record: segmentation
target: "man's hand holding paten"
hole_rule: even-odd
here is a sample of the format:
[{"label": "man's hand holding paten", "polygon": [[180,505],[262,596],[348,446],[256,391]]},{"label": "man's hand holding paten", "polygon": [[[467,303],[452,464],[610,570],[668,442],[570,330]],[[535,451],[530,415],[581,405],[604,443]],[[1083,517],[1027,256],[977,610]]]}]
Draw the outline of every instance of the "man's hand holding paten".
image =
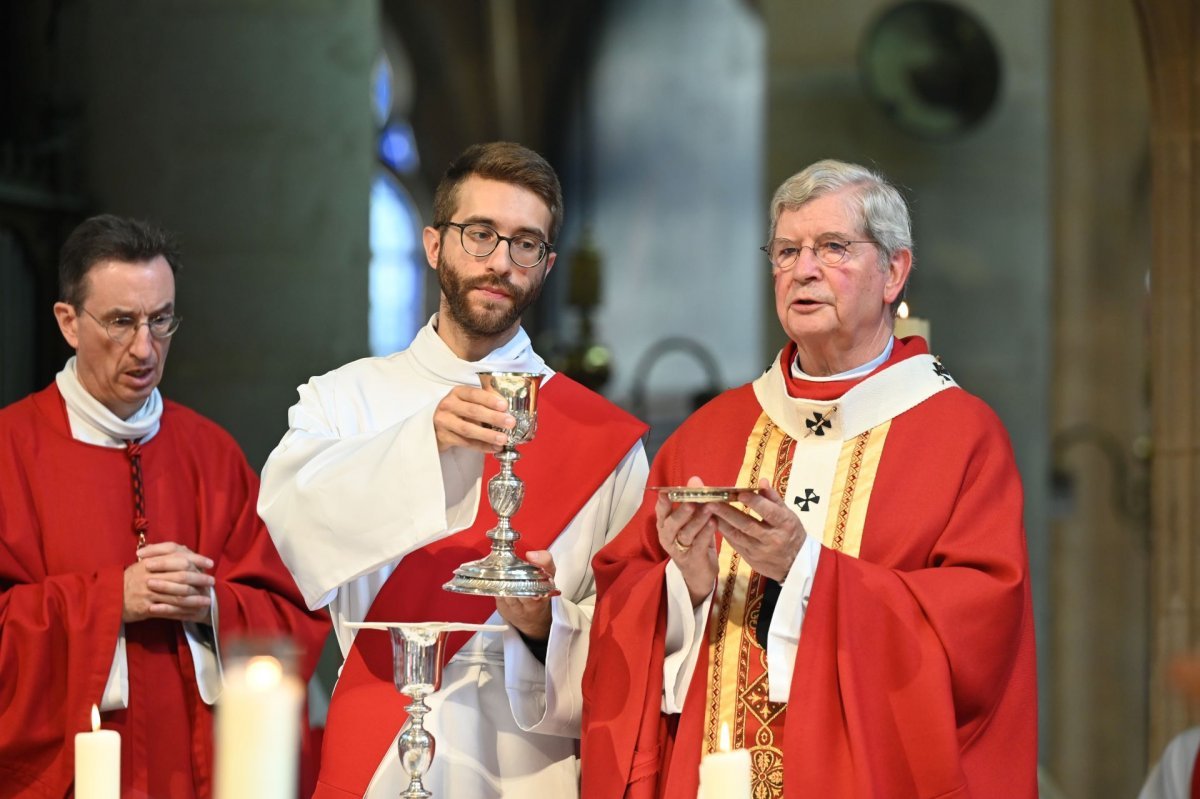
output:
[{"label": "man's hand holding paten", "polygon": [[[659,495],[655,508],[659,543],[679,569],[687,586],[693,607],[699,606],[712,591],[717,577],[718,565],[715,537],[717,526],[710,504],[680,503],[674,506],[664,493]],[[699,476],[692,476],[686,484],[690,487],[699,487],[705,485]]]},{"label": "man's hand holding paten", "polygon": [[741,492],[737,500],[760,518],[725,503],[713,503],[713,511],[718,520],[718,529],[722,536],[756,572],[779,582],[784,581],[806,538],[806,533],[799,518],[788,506],[767,480],[760,480],[761,492]]}]

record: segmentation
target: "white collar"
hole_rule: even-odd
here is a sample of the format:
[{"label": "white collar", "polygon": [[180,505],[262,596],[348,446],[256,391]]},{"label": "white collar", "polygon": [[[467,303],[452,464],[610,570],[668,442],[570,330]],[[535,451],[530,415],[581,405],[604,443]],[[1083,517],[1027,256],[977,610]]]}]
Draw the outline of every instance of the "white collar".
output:
[{"label": "white collar", "polygon": [[419,330],[408,350],[420,366],[441,379],[454,384],[479,385],[478,373],[486,371],[505,371],[538,373],[547,375],[547,380],[553,372],[533,349],[530,338],[523,328],[519,328],[513,338],[477,361],[466,361],[458,357],[440,337],[436,331],[437,314],[434,314],[426,325]]},{"label": "white collar", "polygon": [[853,379],[867,375],[885,362],[891,355],[895,341],[895,337],[890,337],[882,353],[878,356],[865,364],[837,374],[828,376],[815,376],[807,374],[801,369],[798,350],[791,366],[791,373],[793,377],[814,382],[831,382],[835,381]]},{"label": "white collar", "polygon": [[906,411],[939,392],[958,385],[933,356],[922,354],[912,356],[867,377],[849,389],[838,399],[825,401],[790,397],[779,356],[775,358],[771,368],[753,383],[754,393],[764,411],[790,436],[798,441],[818,437],[822,440],[846,440]]},{"label": "white collar", "polygon": [[150,440],[159,430],[163,405],[160,392],[156,387],[142,406],[127,419],[122,420],[86,390],[78,378],[76,367],[76,356],[71,356],[56,377],[56,384],[65,401],[72,437],[82,442],[113,448],[123,448],[130,439],[144,443]]}]

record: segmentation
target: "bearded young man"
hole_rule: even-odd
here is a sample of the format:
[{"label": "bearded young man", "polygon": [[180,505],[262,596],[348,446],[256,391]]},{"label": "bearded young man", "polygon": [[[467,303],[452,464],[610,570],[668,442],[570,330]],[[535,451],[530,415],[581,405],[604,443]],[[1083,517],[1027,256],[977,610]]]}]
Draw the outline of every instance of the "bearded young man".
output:
[{"label": "bearded young man", "polygon": [[68,236],[59,263],[60,301],[53,307],[61,333],[75,352],[50,386],[0,411],[0,796],[61,798],[74,793],[74,735],[92,729],[91,707],[98,706],[102,728],[121,733],[121,789],[124,797],[212,797],[212,706],[221,692],[220,654],[231,635],[287,635],[301,647],[303,679],[311,675],[329,626],[323,614],[309,613],[255,511],[257,479],[231,435],[199,414],[162,397],[158,389],[173,336],[179,327],[175,279],[179,258],[170,236],[149,224],[104,214],[84,221]]},{"label": "bearded young man", "polygon": [[[290,429],[265,465],[259,509],[311,608],[329,606],[345,662],[330,704],[317,797],[395,797],[408,783],[395,748],[405,703],[392,684],[392,654],[386,634],[356,634],[345,624],[366,621],[507,621],[507,632],[451,636],[442,689],[430,699],[425,724],[438,743],[425,783],[437,796],[477,799],[504,796],[576,797],[581,690],[594,592],[590,558],[626,523],[641,502],[647,469],[641,424],[563,375],[554,374],[534,351],[519,323],[556,261],[552,243],[562,226],[562,197],[557,176],[541,156],[514,143],[471,146],[450,165],[434,196],[434,224],[423,230],[424,251],[442,286],[439,310],[406,350],[387,357],[361,359],[310,381],[299,389],[300,401],[289,412]],[[548,600],[499,600],[448,593],[440,589],[459,564],[486,555],[496,515],[481,499],[482,482],[497,469],[494,457],[515,422],[504,401],[480,388],[479,371],[519,371],[545,374],[538,397],[538,436],[521,450],[520,474],[529,497],[518,519],[527,558],[551,572],[561,595]]]},{"label": "bearded young man", "polygon": [[728,728],[734,747],[750,749],[755,797],[937,797],[941,799],[1033,799],[1036,795],[1037,709],[1033,626],[1020,482],[1006,433],[990,408],[958,387],[920,337],[894,338],[894,311],[912,266],[911,224],[904,198],[882,177],[860,166],[823,160],[783,182],[773,198],[769,257],[779,320],[790,341],[761,379],[724,393],[691,416],[657,454],[650,479],[657,486],[740,486],[732,502],[672,503],[667,495],[650,495],[631,524],[595,560],[599,596],[584,687],[583,796],[588,799],[696,796],[698,765]]}]

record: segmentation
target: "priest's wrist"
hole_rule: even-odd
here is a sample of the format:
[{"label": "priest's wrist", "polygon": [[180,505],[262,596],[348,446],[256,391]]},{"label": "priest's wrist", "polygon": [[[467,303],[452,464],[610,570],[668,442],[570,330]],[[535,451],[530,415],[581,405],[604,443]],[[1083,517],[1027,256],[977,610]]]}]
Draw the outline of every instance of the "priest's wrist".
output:
[{"label": "priest's wrist", "polygon": [[497,597],[497,608],[502,619],[525,638],[544,641],[548,640],[553,619],[550,599],[524,599]]},{"label": "priest's wrist", "polygon": [[759,572],[769,579],[774,581],[780,585],[783,585],[793,567],[806,538],[802,537],[799,545],[796,546],[796,550],[792,554],[785,567],[777,574],[772,574],[765,572]]},{"label": "priest's wrist", "polygon": [[693,608],[700,607],[713,591],[715,586],[715,577],[713,582],[709,584],[705,590],[699,591],[692,586],[691,583],[686,582],[691,603]]},{"label": "priest's wrist", "polygon": [[540,663],[545,664],[548,645],[548,634],[546,638],[535,638],[527,635],[518,629],[518,634],[529,651]]},{"label": "priest's wrist", "polygon": [[767,579],[781,585],[785,582],[787,576],[791,569],[776,574],[772,574],[767,572],[760,572]]}]

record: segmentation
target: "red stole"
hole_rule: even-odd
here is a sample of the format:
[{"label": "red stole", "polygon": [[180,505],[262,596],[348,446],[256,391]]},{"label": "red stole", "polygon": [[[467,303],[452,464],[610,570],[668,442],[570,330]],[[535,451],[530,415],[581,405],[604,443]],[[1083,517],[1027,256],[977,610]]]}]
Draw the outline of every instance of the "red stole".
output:
[{"label": "red stole", "polygon": [[1198,749],[1196,757],[1193,766],[1190,784],[1190,797],[1193,799],[1200,799],[1200,749]]},{"label": "red stole", "polygon": [[[527,501],[514,517],[514,527],[522,534],[515,547],[522,557],[528,551],[548,548],[647,429],[642,423],[560,373],[539,392],[538,431],[533,441],[520,447],[521,457],[513,470],[527,485]],[[329,707],[320,775],[314,799],[362,795],[406,717],[404,709],[408,702],[394,687],[390,636],[376,631],[359,632],[344,665]],[[387,622],[432,621],[483,623],[496,610],[495,598],[451,593],[441,589],[459,564],[486,556],[492,542],[484,535],[497,521],[496,513],[486,506],[486,481],[499,471],[497,459],[485,456],[481,505],[473,526],[406,555],[375,598],[365,620]],[[448,639],[443,658],[447,661],[470,639],[471,633],[453,633]]]}]

